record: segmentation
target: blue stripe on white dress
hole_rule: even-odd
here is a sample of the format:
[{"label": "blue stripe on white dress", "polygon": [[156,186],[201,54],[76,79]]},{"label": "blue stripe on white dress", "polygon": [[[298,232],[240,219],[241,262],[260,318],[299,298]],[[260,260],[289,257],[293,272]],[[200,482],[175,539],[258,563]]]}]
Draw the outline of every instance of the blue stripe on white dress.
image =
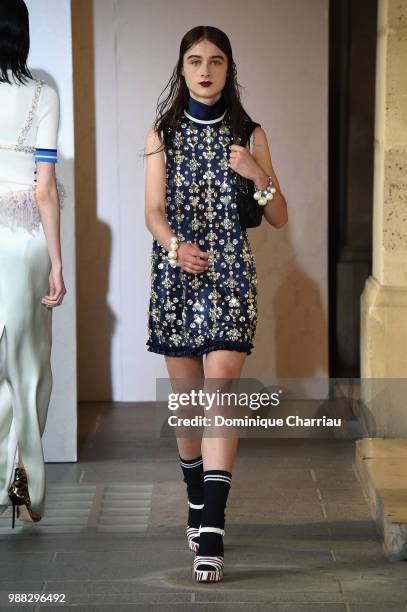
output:
[{"label": "blue stripe on white dress", "polygon": [[44,149],[36,148],[35,153],[35,161],[38,162],[42,162],[57,163],[58,159],[57,158],[57,150],[55,149]]}]

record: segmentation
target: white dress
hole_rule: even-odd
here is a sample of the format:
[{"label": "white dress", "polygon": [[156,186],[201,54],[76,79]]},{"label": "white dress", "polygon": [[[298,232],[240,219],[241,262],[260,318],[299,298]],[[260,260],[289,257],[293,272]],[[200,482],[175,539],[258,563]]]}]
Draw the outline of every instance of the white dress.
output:
[{"label": "white dress", "polygon": [[32,509],[42,514],[45,494],[45,474],[41,439],[45,426],[52,385],[52,376],[50,364],[51,342],[51,310],[41,305],[41,298],[49,293],[50,261],[45,237],[35,197],[36,163],[56,162],[57,135],[59,119],[59,101],[57,93],[45,83],[33,80],[24,85],[0,83],[0,505],[10,504],[7,489],[13,479],[18,447],[26,470]]}]

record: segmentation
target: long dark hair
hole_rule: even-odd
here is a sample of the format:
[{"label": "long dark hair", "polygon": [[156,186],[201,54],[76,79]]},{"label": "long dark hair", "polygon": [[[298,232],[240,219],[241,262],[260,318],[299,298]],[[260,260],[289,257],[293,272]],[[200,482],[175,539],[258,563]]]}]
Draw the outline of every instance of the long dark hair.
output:
[{"label": "long dark hair", "polygon": [[11,70],[15,81],[25,85],[28,79],[33,78],[27,66],[27,60],[30,46],[29,23],[29,15],[27,7],[24,0],[1,0],[0,5],[0,82],[4,82],[11,83],[7,70]]},{"label": "long dark hair", "polygon": [[[210,26],[197,26],[186,33],[181,40],[178,61],[168,82],[158,99],[154,129],[164,143],[167,136],[174,132],[186,106],[189,98],[189,91],[184,78],[181,73],[183,66],[183,58],[185,53],[195,44],[203,40],[207,40],[215,45],[227,56],[228,66],[226,82],[222,94],[227,110],[227,117],[234,139],[238,138],[241,134],[246,114],[240,99],[240,86],[237,80],[237,71],[232,52],[232,48],[228,36],[220,29]],[[168,89],[168,95],[162,99]]]}]

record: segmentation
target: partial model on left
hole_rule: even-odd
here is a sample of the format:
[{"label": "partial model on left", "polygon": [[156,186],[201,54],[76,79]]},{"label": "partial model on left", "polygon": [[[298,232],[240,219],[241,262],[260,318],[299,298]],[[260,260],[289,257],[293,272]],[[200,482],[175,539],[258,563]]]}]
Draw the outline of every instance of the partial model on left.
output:
[{"label": "partial model on left", "polygon": [[63,279],[60,239],[60,197],[55,176],[55,164],[57,160],[57,139],[59,119],[59,98],[55,90],[43,82],[34,79],[27,65],[30,42],[28,10],[23,0],[3,0],[0,4],[0,309],[0,507],[13,506],[12,524],[14,528],[16,514],[19,519],[37,522],[43,515],[45,490],[45,474],[42,441],[52,386],[52,375],[50,362],[52,333],[52,308],[60,304],[66,292]]}]

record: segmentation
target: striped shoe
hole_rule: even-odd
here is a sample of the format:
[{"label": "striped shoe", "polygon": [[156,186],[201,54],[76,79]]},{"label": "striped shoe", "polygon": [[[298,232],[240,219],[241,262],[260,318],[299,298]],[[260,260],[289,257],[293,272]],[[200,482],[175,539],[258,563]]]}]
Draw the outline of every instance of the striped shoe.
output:
[{"label": "striped shoe", "polygon": [[197,552],[199,548],[199,528],[191,527],[187,525],[186,532],[189,547],[191,551]]},{"label": "striped shoe", "polygon": [[[186,533],[189,547],[192,551],[197,552],[199,547],[199,527],[195,527],[187,525],[186,529]],[[191,517],[191,510],[197,512],[201,513],[204,507],[204,504],[193,504],[188,500],[189,513],[189,517]]]},{"label": "striped shoe", "polygon": [[[223,556],[219,555],[215,556],[204,556],[196,555],[193,564],[193,574],[197,582],[220,582],[223,578],[224,561]],[[223,537],[226,534],[224,530],[216,527],[200,526],[199,533],[207,532],[216,533]],[[223,552],[223,545],[222,550]]]},{"label": "striped shoe", "polygon": [[224,561],[222,556],[201,556],[197,555],[194,560],[193,567],[193,575],[196,581],[201,582],[220,582],[223,578]]}]

